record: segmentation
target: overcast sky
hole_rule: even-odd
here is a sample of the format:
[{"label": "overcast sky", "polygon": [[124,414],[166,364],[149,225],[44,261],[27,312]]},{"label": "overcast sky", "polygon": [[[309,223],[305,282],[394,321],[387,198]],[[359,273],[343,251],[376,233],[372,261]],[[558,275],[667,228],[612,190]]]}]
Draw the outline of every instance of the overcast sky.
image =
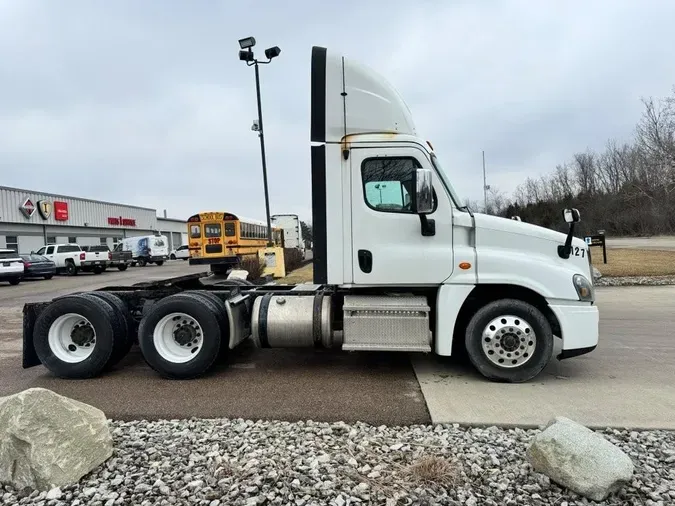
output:
[{"label": "overcast sky", "polygon": [[303,219],[311,219],[309,140],[309,78],[311,45],[322,45],[372,66],[397,87],[410,107],[421,135],[430,140],[461,196],[482,199],[481,151],[486,150],[488,183],[510,192],[527,176],[545,173],[587,147],[601,149],[608,138],[629,139],[641,112],[640,97],[669,95],[675,82],[675,50],[672,25],[675,15],[673,0],[497,1],[352,1],[328,2],[292,1],[76,1],[0,0],[0,185],[4,185],[153,207],[179,219],[206,209],[221,209],[264,220],[264,202],[258,137],[250,128],[256,112],[253,70],[238,60],[238,38],[255,35],[259,51],[277,44],[283,51],[278,59],[260,68],[272,213],[299,213]]}]

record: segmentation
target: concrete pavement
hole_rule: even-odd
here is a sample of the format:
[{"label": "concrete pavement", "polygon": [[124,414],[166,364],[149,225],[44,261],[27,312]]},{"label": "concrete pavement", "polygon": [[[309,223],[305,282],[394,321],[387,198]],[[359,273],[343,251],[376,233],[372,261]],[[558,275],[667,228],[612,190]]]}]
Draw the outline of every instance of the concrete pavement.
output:
[{"label": "concrete pavement", "polygon": [[468,366],[439,358],[420,356],[414,357],[413,364],[433,421],[438,423],[451,422],[478,424],[536,425],[545,424],[552,416],[563,415],[593,427],[614,426],[675,429],[675,296],[675,286],[657,287],[622,287],[598,289],[598,303],[601,314],[599,347],[591,354],[562,361],[555,360],[536,381],[524,384],[509,384],[487,383]]}]

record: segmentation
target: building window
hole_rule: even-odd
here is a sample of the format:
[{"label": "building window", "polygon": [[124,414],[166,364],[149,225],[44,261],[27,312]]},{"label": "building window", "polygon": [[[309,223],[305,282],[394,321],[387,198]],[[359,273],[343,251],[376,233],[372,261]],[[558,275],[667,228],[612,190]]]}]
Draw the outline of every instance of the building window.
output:
[{"label": "building window", "polygon": [[105,237],[101,237],[100,240],[100,245],[107,245],[107,238]]},{"label": "building window", "polygon": [[68,243],[74,244],[77,243],[77,238],[73,236],[69,237],[68,238]]},{"label": "building window", "polygon": [[55,244],[56,242],[56,237],[54,236],[47,236],[47,244]]},{"label": "building window", "polygon": [[6,248],[12,250],[16,251],[18,254],[18,236],[6,236]]},{"label": "building window", "polygon": [[115,237],[112,238],[113,246],[114,246],[121,242],[121,238]]}]

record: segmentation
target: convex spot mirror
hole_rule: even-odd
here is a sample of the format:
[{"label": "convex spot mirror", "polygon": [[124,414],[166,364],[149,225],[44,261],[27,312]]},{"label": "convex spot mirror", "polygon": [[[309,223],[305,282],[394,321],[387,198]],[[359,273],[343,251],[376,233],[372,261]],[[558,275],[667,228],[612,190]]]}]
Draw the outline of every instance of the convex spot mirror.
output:
[{"label": "convex spot mirror", "polygon": [[571,209],[564,209],[563,214],[565,222],[570,223],[576,223],[580,221],[580,214],[578,210],[574,208],[569,208]]}]

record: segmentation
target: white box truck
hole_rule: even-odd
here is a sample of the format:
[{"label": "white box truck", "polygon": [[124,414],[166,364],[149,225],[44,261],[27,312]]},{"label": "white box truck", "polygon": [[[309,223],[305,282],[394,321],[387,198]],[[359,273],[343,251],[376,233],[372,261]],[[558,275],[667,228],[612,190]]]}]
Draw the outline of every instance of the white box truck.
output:
[{"label": "white box truck", "polygon": [[168,239],[165,235],[150,235],[146,236],[136,236],[122,239],[122,251],[132,251],[132,266],[138,265],[142,267],[150,263],[160,266],[169,258]]},{"label": "white box truck", "polygon": [[271,219],[273,227],[278,227],[283,230],[284,238],[284,247],[297,249],[301,251],[303,260],[305,259],[306,253],[305,245],[302,234],[302,229],[299,217],[295,214],[277,214],[271,216]]},{"label": "white box truck", "polygon": [[147,364],[166,378],[194,378],[206,373],[223,354],[250,338],[257,347],[322,347],[364,351],[380,350],[451,355],[461,351],[486,379],[521,383],[536,377],[553,358],[555,341],[559,341],[559,360],[591,352],[598,345],[599,323],[588,245],[573,233],[580,214],[575,208],[562,211],[570,231],[565,234],[524,222],[476,213],[463,206],[452,184],[451,173],[444,171],[431,145],[418,134],[410,111],[397,91],[376,72],[323,47],[311,49],[311,173],[314,243],[314,284],[253,286],[245,280],[201,281],[206,272],[127,287],[111,287],[24,305],[23,367],[43,365],[62,378],[94,377],[123,357],[136,338]]}]

